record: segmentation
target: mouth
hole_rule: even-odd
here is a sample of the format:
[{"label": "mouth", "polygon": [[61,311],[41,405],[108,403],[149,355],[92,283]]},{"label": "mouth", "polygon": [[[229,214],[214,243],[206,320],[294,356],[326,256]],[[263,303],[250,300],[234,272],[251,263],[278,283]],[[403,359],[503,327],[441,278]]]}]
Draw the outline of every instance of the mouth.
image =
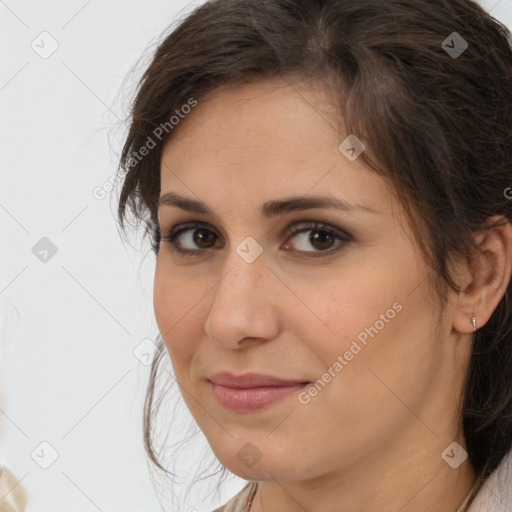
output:
[{"label": "mouth", "polygon": [[310,383],[302,380],[287,380],[269,375],[259,374],[252,373],[238,376],[225,372],[221,372],[211,376],[208,380],[213,389],[213,393],[218,402],[226,409],[237,412],[249,412],[265,408],[287,397],[295,392],[300,390]]}]

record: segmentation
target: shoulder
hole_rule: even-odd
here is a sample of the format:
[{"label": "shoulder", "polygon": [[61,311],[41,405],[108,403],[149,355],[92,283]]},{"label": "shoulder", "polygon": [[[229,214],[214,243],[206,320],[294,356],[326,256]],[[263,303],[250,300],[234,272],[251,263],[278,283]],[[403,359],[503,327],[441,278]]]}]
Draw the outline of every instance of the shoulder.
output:
[{"label": "shoulder", "polygon": [[8,468],[0,466],[0,496],[2,496],[0,507],[0,511],[11,512],[23,512],[26,507],[28,499],[27,493],[24,487],[20,482],[21,482]]},{"label": "shoulder", "polygon": [[214,510],[213,512],[246,512],[250,503],[251,503],[255,493],[257,489],[257,482],[250,482],[228,502],[224,505]]},{"label": "shoulder", "polygon": [[512,503],[512,451],[511,449],[496,470],[489,476],[480,489],[467,512],[508,512],[510,509],[510,503]]}]

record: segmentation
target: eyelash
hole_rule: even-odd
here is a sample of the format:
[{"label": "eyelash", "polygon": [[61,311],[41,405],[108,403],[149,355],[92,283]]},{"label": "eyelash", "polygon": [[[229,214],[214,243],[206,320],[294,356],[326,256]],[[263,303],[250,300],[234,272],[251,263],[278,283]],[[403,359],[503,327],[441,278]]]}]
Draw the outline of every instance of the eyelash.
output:
[{"label": "eyelash", "polygon": [[[344,244],[352,241],[352,237],[347,233],[332,226],[317,222],[304,223],[304,222],[295,226],[286,233],[287,240],[293,236],[302,233],[310,231],[317,231],[331,235],[341,242],[336,249],[332,249],[315,251],[294,251],[301,257],[319,257],[331,255],[339,251]],[[161,236],[161,241],[171,244],[175,253],[185,256],[190,255],[197,256],[201,253],[208,251],[213,248],[193,250],[181,248],[176,241],[179,235],[188,231],[194,231],[200,229],[205,229],[212,232],[219,239],[214,230],[209,228],[208,224],[191,222],[178,225],[171,229],[169,234]]]}]

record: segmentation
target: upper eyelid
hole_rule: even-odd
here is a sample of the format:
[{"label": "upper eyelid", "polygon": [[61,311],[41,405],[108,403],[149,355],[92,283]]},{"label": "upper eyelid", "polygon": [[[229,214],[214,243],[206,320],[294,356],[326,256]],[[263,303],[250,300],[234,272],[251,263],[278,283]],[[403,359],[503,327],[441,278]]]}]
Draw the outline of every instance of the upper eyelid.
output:
[{"label": "upper eyelid", "polygon": [[[291,223],[287,228],[282,231],[284,233],[294,232],[298,225],[304,225],[304,230],[316,227],[319,229],[330,229],[334,231],[340,232],[340,235],[344,233],[348,236],[345,230],[329,223],[330,222],[315,220],[311,219],[311,220],[305,219],[307,220],[297,220]],[[176,224],[168,230],[168,233],[176,233],[182,230],[197,229],[204,227],[218,233],[219,231],[215,226],[205,221],[184,221]],[[160,232],[164,231],[159,225]]]}]

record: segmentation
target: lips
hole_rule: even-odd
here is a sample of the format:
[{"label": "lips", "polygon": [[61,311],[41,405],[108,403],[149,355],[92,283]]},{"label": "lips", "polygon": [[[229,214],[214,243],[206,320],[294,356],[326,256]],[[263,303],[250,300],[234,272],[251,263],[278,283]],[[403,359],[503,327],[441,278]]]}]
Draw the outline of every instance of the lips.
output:
[{"label": "lips", "polygon": [[309,382],[298,380],[292,380],[284,379],[268,375],[252,373],[239,376],[236,376],[227,372],[222,372],[213,375],[208,379],[213,389],[213,394],[219,403],[225,408],[238,413],[256,411],[267,407],[282,400],[295,392],[299,391],[306,386]]},{"label": "lips", "polygon": [[307,383],[307,381],[298,379],[294,380],[288,380],[269,375],[252,373],[245,374],[240,376],[236,376],[227,372],[218,372],[208,379],[216,384],[233,388],[246,388],[269,387],[294,386]]}]

